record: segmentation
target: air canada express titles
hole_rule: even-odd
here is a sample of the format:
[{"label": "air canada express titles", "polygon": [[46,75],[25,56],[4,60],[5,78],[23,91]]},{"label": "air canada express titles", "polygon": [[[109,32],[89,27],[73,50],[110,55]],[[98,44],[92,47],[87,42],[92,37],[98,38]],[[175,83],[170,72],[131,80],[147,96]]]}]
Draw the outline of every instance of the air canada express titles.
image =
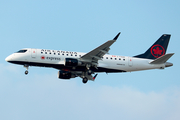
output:
[{"label": "air canada express titles", "polygon": [[51,50],[41,49],[41,52],[47,52],[52,53],[56,53],[69,54],[76,54],[77,56],[77,52],[66,51],[56,50]]},{"label": "air canada express titles", "polygon": [[53,60],[61,60],[61,58],[55,57],[46,57],[46,59]]}]

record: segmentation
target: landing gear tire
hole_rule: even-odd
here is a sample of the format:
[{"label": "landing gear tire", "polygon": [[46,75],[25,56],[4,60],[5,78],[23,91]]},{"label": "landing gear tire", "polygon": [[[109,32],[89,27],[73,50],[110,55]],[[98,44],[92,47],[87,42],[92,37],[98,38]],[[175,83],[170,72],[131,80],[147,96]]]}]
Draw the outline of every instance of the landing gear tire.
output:
[{"label": "landing gear tire", "polygon": [[25,75],[29,74],[28,73],[27,69],[25,72]]},{"label": "landing gear tire", "polygon": [[87,83],[88,80],[85,76],[85,79],[84,77],[82,81],[84,84]]}]

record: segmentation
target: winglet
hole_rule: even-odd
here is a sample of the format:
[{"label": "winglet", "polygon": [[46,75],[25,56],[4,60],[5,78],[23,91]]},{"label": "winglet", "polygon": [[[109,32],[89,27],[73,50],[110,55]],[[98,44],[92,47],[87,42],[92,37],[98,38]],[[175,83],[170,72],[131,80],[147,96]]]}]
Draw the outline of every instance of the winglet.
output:
[{"label": "winglet", "polygon": [[117,40],[121,32],[119,32],[114,38],[113,40]]}]

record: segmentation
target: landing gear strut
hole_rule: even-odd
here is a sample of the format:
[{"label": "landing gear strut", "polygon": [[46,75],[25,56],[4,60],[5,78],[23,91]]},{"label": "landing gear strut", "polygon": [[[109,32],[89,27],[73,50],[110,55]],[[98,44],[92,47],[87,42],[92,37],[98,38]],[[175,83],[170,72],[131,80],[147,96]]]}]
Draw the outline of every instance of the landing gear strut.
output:
[{"label": "landing gear strut", "polygon": [[89,70],[91,66],[90,64],[86,64],[87,71],[88,70]]},{"label": "landing gear strut", "polygon": [[92,70],[88,69],[90,70],[87,70],[87,74],[90,75],[92,74]]},{"label": "landing gear strut", "polygon": [[28,73],[28,68],[30,67],[26,64],[23,66],[26,68],[25,75],[29,74]]}]

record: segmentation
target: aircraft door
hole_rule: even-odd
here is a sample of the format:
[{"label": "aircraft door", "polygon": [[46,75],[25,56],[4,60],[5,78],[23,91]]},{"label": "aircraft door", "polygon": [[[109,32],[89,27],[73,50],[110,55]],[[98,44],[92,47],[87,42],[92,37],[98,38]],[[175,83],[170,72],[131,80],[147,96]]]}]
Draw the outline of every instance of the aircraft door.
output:
[{"label": "aircraft door", "polygon": [[133,65],[133,58],[132,57],[128,57],[128,61],[129,67],[132,67]]},{"label": "aircraft door", "polygon": [[37,50],[35,49],[31,49],[31,56],[32,58],[36,58]]}]

